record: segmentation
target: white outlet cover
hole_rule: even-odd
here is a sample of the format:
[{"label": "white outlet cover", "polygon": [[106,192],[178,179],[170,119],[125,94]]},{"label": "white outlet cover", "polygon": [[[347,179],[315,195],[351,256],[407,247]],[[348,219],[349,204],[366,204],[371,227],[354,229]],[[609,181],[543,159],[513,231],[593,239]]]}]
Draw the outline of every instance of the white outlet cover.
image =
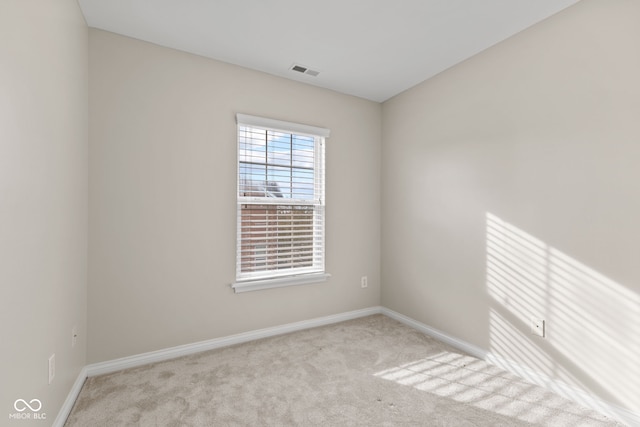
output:
[{"label": "white outlet cover", "polygon": [[51,384],[55,376],[55,353],[49,357],[48,362],[48,383]]},{"label": "white outlet cover", "polygon": [[531,333],[535,335],[537,335],[541,337],[545,337],[545,321],[541,319],[539,319],[531,318]]}]

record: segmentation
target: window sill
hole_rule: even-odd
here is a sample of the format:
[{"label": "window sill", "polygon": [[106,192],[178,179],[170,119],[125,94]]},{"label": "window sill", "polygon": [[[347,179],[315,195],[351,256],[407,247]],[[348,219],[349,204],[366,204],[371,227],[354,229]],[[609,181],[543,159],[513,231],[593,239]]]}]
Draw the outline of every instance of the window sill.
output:
[{"label": "window sill", "polygon": [[315,273],[311,274],[307,274],[294,276],[266,279],[240,281],[236,282],[231,285],[235,293],[254,291],[282,287],[302,285],[322,282],[326,281],[331,275],[327,273]]}]

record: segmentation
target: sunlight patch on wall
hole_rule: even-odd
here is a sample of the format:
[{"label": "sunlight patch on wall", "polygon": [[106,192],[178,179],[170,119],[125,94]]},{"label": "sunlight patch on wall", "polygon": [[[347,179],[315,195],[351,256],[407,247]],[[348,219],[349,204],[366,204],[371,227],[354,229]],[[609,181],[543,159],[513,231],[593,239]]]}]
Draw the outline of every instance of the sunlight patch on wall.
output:
[{"label": "sunlight patch on wall", "polygon": [[[492,302],[492,308],[489,314],[490,328],[490,351],[495,354],[583,390],[594,393],[615,404],[636,408],[640,408],[640,367],[636,364],[640,353],[640,296],[621,285],[520,229],[492,214],[487,213],[487,290]],[[532,318],[545,320],[546,338],[532,335],[530,331]]]}]

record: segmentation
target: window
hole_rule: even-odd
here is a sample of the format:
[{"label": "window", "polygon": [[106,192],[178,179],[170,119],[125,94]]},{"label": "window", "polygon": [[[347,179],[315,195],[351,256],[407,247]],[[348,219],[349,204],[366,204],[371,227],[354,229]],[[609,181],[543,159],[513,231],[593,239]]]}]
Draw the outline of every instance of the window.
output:
[{"label": "window", "polygon": [[310,126],[239,114],[237,114],[237,142],[238,146],[236,283],[231,286],[237,292],[300,284],[326,280],[324,261],[325,245],[324,144],[330,130]]}]

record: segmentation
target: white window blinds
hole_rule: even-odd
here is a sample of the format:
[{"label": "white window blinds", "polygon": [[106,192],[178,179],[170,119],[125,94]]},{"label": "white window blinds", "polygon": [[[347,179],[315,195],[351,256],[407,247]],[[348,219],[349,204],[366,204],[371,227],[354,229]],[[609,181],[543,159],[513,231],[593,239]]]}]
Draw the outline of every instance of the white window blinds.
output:
[{"label": "white window blinds", "polygon": [[324,142],[329,133],[326,129],[252,116],[237,114],[238,129],[237,228],[236,278],[238,282],[286,277],[324,272],[325,211],[324,190]]}]

